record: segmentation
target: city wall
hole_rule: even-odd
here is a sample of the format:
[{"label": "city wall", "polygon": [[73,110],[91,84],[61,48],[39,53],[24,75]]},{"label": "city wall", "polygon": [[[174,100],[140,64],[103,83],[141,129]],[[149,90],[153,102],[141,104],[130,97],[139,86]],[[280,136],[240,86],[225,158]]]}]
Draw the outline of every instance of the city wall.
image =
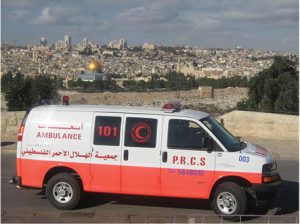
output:
[{"label": "city wall", "polygon": [[93,94],[89,93],[80,93],[68,91],[60,92],[60,95],[68,95],[70,98],[70,104],[105,104],[126,105],[143,106],[141,105],[161,106],[165,103],[169,101],[179,101],[186,105],[196,105],[201,103],[203,98],[217,98],[227,96],[242,95],[246,97],[248,94],[248,88],[233,88],[231,87],[223,89],[214,89],[211,87],[199,87],[199,90],[179,91],[150,92],[123,92],[113,93],[109,92]]}]

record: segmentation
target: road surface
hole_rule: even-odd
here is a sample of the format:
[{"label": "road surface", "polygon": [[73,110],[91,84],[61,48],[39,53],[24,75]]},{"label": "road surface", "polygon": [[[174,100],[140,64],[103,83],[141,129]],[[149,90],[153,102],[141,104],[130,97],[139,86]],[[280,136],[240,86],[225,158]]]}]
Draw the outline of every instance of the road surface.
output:
[{"label": "road surface", "polygon": [[[1,218],[2,222],[103,222],[165,222],[188,222],[192,223],[203,222],[220,222],[219,218],[215,216],[209,205],[209,202],[205,200],[152,197],[121,195],[105,194],[86,193],[85,198],[78,209],[71,211],[61,211],[56,209],[50,205],[41,190],[24,190],[16,189],[14,185],[10,185],[8,182],[11,176],[15,174],[15,151],[2,150],[1,163],[1,205],[2,211]],[[281,176],[284,181],[283,186],[283,190],[279,201],[281,210],[275,212],[262,209],[255,211],[255,214],[263,215],[275,213],[275,216],[254,217],[246,219],[245,222],[267,222],[267,218],[277,222],[287,223],[288,222],[294,222],[298,215],[299,190],[298,177],[298,160],[278,160],[278,165]]]}]

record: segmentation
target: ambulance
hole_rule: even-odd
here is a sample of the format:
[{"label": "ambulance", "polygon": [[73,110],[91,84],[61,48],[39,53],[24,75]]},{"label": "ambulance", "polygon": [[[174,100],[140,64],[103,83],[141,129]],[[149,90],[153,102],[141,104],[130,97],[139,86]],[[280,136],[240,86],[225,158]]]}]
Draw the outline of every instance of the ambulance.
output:
[{"label": "ambulance", "polygon": [[235,137],[211,116],[206,113],[183,108],[178,102],[168,102],[162,108],[148,107],[139,107],[84,105],[61,105],[39,106],[34,108],[27,112],[22,122],[18,136],[16,163],[16,175],[10,180],[20,188],[37,188],[44,189],[49,202],[58,209],[74,209],[80,201],[83,192],[97,192],[168,197],[206,199],[210,200],[213,210],[218,214],[224,216],[234,216],[244,214],[250,201],[254,200],[258,202],[275,198],[280,190],[281,180],[274,157],[263,147],[241,141]]}]

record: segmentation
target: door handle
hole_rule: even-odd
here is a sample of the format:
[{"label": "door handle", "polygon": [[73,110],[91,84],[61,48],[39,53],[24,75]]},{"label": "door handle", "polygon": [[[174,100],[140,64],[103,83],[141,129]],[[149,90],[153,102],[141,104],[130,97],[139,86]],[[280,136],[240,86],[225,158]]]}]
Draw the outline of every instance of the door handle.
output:
[{"label": "door handle", "polygon": [[162,156],[162,160],[163,162],[167,162],[167,157],[168,155],[166,151],[164,152],[163,152]]},{"label": "door handle", "polygon": [[123,158],[126,162],[128,160],[129,152],[128,150],[124,150]]}]

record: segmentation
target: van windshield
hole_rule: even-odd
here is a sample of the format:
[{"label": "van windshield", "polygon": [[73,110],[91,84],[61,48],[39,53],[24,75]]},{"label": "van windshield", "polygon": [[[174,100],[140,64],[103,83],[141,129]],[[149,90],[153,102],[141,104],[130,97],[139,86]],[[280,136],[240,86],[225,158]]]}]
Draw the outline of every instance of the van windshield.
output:
[{"label": "van windshield", "polygon": [[232,152],[241,150],[245,148],[246,146],[246,144],[244,142],[240,141],[235,137],[227,130],[216,120],[213,117],[209,116],[199,120],[219,139],[219,140],[226,148],[229,152]]}]

